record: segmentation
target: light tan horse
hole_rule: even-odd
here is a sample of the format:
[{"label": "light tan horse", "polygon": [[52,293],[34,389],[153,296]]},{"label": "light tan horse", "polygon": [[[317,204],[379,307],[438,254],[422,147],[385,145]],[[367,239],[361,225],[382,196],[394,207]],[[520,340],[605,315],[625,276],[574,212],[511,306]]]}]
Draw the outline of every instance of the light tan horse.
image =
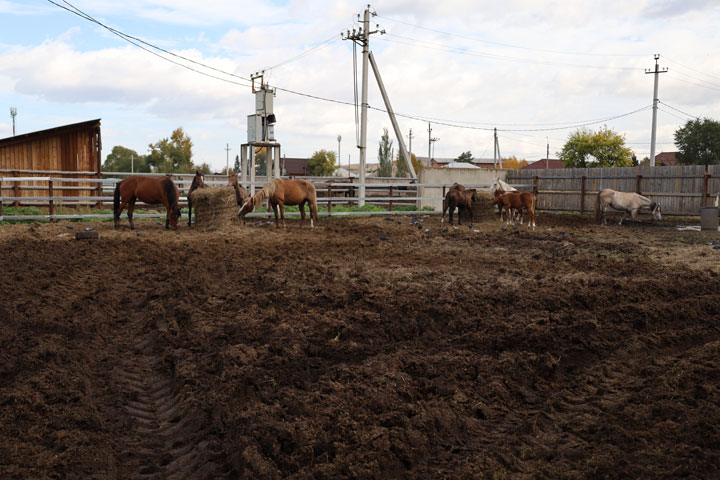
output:
[{"label": "light tan horse", "polygon": [[238,214],[245,221],[245,216],[264,200],[268,199],[274,211],[276,227],[279,228],[278,219],[278,206],[283,227],[285,227],[284,208],[285,205],[299,205],[301,216],[301,220],[300,224],[302,227],[305,217],[304,205],[308,202],[310,213],[310,220],[311,228],[314,228],[313,220],[318,221],[317,208],[317,199],[315,187],[308,181],[301,179],[276,179],[266,185],[257,193],[253,196],[245,200]]},{"label": "light tan horse", "polygon": [[661,220],[661,208],[659,204],[649,198],[636,193],[615,191],[611,189],[603,189],[597,195],[595,205],[595,213],[596,221],[602,224],[606,224],[606,212],[608,207],[624,212],[618,225],[621,225],[627,213],[629,212],[633,220],[637,219],[637,214],[642,207],[651,210],[654,218],[657,221]]}]

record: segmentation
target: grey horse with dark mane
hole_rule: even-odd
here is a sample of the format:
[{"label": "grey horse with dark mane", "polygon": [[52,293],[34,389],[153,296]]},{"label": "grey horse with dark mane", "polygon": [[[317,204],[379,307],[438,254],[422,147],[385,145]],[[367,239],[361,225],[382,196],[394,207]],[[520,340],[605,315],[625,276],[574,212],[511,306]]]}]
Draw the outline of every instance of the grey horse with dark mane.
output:
[{"label": "grey horse with dark mane", "polygon": [[598,222],[606,225],[606,219],[605,215],[608,207],[612,207],[615,210],[624,212],[619,224],[620,226],[627,213],[631,213],[631,218],[635,220],[640,209],[644,208],[651,211],[655,220],[657,221],[661,220],[661,208],[659,204],[649,198],[636,193],[615,191],[611,189],[603,189],[597,195],[595,205],[595,217]]}]

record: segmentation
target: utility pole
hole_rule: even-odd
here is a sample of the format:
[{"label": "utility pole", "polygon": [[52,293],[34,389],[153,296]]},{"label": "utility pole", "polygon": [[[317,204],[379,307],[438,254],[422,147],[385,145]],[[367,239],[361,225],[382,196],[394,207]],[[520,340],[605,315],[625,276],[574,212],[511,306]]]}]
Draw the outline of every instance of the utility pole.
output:
[{"label": "utility pole", "polygon": [[429,122],[428,124],[428,160],[431,164],[434,154],[433,143],[439,141],[440,139],[436,137],[432,137],[431,131],[432,132],[431,124]]},{"label": "utility pole", "polygon": [[15,118],[17,114],[17,108],[15,107],[11,107],[10,110],[10,114],[12,118],[13,126],[13,136],[15,136]]},{"label": "utility pole", "polygon": [[226,144],[226,174],[229,175],[230,175],[229,170],[229,150],[230,152],[229,144]]},{"label": "utility pole", "polygon": [[131,153],[131,173],[134,173],[134,154]]},{"label": "utility pole", "polygon": [[659,67],[658,62],[660,55],[655,53],[654,57],[655,61],[655,66],[654,70],[650,70],[646,69],[645,74],[655,74],[654,81],[653,108],[652,122],[651,141],[650,166],[655,166],[655,154],[656,134],[657,120],[658,98],[658,92],[659,74],[667,72],[667,68],[660,70]]},{"label": "utility pole", "polygon": [[549,169],[549,137],[546,137],[547,144],[546,159],[546,170]]},{"label": "utility pole", "polygon": [[345,40],[350,40],[362,46],[362,84],[361,105],[360,154],[359,169],[360,181],[358,206],[363,206],[365,193],[365,170],[367,154],[367,121],[368,99],[368,63],[372,68],[375,76],[397,139],[401,154],[406,162],[407,169],[413,179],[417,177],[406,149],[403,136],[400,130],[376,62],[372,53],[369,48],[370,34],[383,33],[378,24],[376,30],[370,31],[370,16],[377,15],[371,12],[368,4],[363,16],[362,25],[358,30],[354,29],[341,36]]},{"label": "utility pole", "polygon": [[409,141],[409,152],[411,156],[412,154],[412,140],[414,137],[413,133],[412,132],[412,128],[410,128],[408,137]]},{"label": "utility pole", "polygon": [[338,146],[338,157],[337,155],[338,167],[339,167],[341,163],[341,144],[342,136],[340,135],[337,136]]},{"label": "utility pole", "polygon": [[494,167],[495,169],[499,168],[497,167],[502,168],[502,159],[499,148],[499,143],[497,133],[497,128],[494,128]]}]

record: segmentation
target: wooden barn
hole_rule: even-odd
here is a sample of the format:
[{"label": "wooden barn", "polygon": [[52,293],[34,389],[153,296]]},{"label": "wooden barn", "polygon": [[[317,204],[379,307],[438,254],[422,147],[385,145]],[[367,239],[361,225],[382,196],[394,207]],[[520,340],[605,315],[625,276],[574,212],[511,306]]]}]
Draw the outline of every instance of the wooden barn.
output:
[{"label": "wooden barn", "polygon": [[[100,119],[88,121],[15,136],[0,140],[0,177],[54,177],[101,178],[101,136]],[[43,197],[48,195],[47,190],[43,191],[41,182],[3,182],[2,193],[6,196]],[[58,182],[56,189],[64,190],[61,194],[65,196],[89,196],[95,194],[86,188],[92,184],[84,184]]]}]

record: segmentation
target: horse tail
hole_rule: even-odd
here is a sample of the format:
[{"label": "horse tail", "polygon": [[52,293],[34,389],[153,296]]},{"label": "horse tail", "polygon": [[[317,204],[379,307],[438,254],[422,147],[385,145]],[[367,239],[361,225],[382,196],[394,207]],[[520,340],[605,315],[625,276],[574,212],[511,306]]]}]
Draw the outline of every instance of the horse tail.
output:
[{"label": "horse tail", "polygon": [[116,185],[114,192],[113,206],[114,218],[116,222],[117,222],[119,218],[119,214],[120,192],[120,183],[122,182],[117,182]]},{"label": "horse tail", "polygon": [[600,222],[600,192],[597,193],[595,204],[595,218],[596,222]]},{"label": "horse tail", "polygon": [[449,203],[449,192],[448,192],[443,200],[443,208],[441,220],[441,224],[444,223],[444,219],[446,210],[448,209]]},{"label": "horse tail", "polygon": [[318,214],[317,199],[316,189],[312,183],[307,182],[308,186],[308,195],[310,198],[310,208],[311,212],[310,213],[311,219],[313,219],[317,222],[319,222]]}]

